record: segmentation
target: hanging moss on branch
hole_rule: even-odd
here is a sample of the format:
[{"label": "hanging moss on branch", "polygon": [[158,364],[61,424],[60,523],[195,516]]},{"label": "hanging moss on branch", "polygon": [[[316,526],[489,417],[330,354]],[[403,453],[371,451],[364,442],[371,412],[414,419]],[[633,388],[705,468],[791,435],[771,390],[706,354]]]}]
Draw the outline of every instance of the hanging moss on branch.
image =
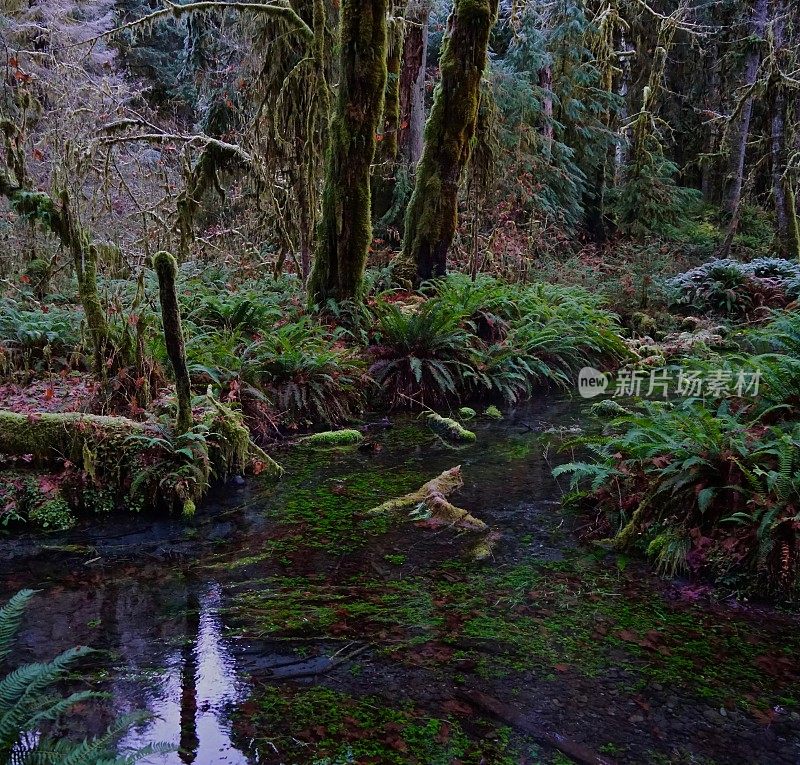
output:
[{"label": "hanging moss on branch", "polygon": [[[116,249],[114,246],[94,240],[79,222],[71,207],[69,195],[65,189],[60,192],[58,204],[50,195],[43,192],[29,190],[24,185],[26,179],[15,177],[23,171],[12,172],[11,167],[0,168],[0,194],[7,198],[15,212],[51,231],[71,254],[77,281],[79,297],[85,314],[87,327],[93,345],[95,374],[101,379],[105,379],[117,359],[117,354],[111,339],[105,311],[97,289],[97,264],[99,252],[103,249]],[[7,141],[6,152],[10,154]],[[20,165],[19,161],[10,164]]]},{"label": "hanging moss on branch", "polygon": [[174,372],[176,388],[177,408],[176,430],[179,434],[187,431],[191,428],[193,420],[191,405],[191,387],[187,364],[184,338],[176,286],[177,264],[173,256],[165,251],[160,251],[154,256],[153,263],[158,279],[159,287],[159,296],[162,312],[162,319],[166,349]]},{"label": "hanging moss on branch", "polygon": [[407,271],[413,268],[419,281],[445,274],[447,254],[456,230],[459,183],[469,159],[478,115],[481,79],[486,66],[489,35],[497,13],[497,0],[456,0],[450,19],[440,61],[441,79],[435,90],[432,110],[425,128],[423,153],[418,166],[414,191],[405,218],[403,253],[401,259]]},{"label": "hanging moss on branch", "polygon": [[372,235],[371,212],[370,170],[374,155],[386,81],[386,22],[387,0],[343,0],[341,8],[339,51],[340,82],[331,125],[322,202],[322,212],[314,265],[309,284],[309,296],[313,303],[321,304],[330,299],[339,301],[358,297],[361,291],[363,275]]},{"label": "hanging moss on branch", "polygon": [[416,491],[388,501],[372,509],[368,514],[375,515],[388,513],[395,514],[409,512],[419,505],[424,505],[432,520],[448,525],[455,525],[471,530],[484,531],[487,527],[483,521],[473,516],[469,512],[450,503],[447,498],[451,493],[464,485],[460,465],[443,472]]}]

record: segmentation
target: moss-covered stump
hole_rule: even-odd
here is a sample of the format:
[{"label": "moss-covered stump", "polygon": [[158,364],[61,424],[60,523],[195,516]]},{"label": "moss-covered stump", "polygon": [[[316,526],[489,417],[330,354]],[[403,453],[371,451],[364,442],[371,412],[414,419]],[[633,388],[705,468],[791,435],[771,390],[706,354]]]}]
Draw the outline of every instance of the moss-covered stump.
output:
[{"label": "moss-covered stump", "polygon": [[426,509],[432,521],[447,525],[454,525],[472,530],[483,531],[488,528],[483,521],[473,516],[466,510],[455,506],[447,500],[447,496],[464,484],[459,465],[442,473],[435,478],[427,482],[417,490],[400,497],[385,502],[369,511],[371,515],[394,514],[412,510],[422,504]]}]

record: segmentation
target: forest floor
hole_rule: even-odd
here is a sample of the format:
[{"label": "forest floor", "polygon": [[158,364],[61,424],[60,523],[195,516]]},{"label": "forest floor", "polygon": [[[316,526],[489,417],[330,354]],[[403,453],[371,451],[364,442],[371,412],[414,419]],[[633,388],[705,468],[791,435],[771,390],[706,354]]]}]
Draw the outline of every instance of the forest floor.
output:
[{"label": "forest floor", "polygon": [[[797,654],[800,644],[797,615],[720,597],[710,587],[659,578],[645,565],[577,542],[579,518],[560,508],[561,488],[551,476],[553,432],[582,425],[581,404],[547,395],[511,412],[501,421],[473,420],[477,443],[453,448],[412,417],[396,417],[392,428],[371,430],[363,445],[330,449],[294,446],[277,455],[287,471],[281,484],[230,482],[188,526],[178,519],[123,518],[102,529],[88,525],[42,540],[22,535],[6,542],[8,554],[0,565],[4,595],[26,585],[41,588],[47,607],[31,613],[21,639],[26,657],[43,657],[81,641],[102,649],[86,672],[96,688],[110,693],[109,701],[82,709],[69,721],[71,730],[96,732],[121,711],[145,706],[157,717],[129,733],[123,745],[166,739],[182,752],[153,762],[190,763],[490,763],[498,765],[573,761],[542,742],[541,733],[553,733],[619,763],[796,763],[800,757]],[[368,515],[367,510],[460,463],[465,484],[452,500],[489,524],[497,541],[487,558],[475,561],[475,534],[418,520]],[[513,725],[488,713],[476,692],[487,694],[515,713]]]}]

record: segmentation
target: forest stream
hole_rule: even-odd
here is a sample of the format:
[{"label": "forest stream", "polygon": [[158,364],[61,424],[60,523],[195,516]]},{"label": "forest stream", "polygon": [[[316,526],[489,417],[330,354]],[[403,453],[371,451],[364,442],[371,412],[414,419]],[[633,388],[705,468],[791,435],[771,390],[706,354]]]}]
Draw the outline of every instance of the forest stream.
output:
[{"label": "forest stream", "polygon": [[[561,509],[562,490],[549,471],[562,457],[552,445],[551,431],[581,425],[580,404],[548,396],[516,410],[502,420],[476,419],[476,444],[449,446],[413,416],[375,424],[362,445],[329,449],[295,446],[274,453],[287,471],[278,486],[258,478],[234,480],[213,495],[191,522],[136,517],[48,537],[3,541],[9,552],[0,565],[3,597],[27,586],[39,589],[20,635],[21,659],[46,659],[77,643],[99,649],[83,666],[83,677],[108,698],[81,706],[69,720],[70,731],[98,734],[119,714],[144,708],[153,716],[126,733],[121,749],[163,740],[176,746],[175,753],[150,757],[147,763],[266,763],[509,763],[572,762],[546,742],[555,735],[609,763],[800,763],[800,716],[798,712],[800,633],[797,616],[729,599],[694,581],[661,579],[643,564],[578,542],[580,519]],[[365,511],[461,464],[464,484],[452,500],[491,526],[493,547],[474,554],[486,537],[425,521],[368,516]],[[491,714],[481,693],[512,714]]]}]

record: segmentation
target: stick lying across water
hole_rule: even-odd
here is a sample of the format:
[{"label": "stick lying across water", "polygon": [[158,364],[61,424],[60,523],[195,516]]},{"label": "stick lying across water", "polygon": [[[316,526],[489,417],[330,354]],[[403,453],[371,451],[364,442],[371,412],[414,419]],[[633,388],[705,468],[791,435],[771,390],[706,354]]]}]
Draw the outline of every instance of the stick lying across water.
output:
[{"label": "stick lying across water", "polygon": [[493,697],[476,690],[465,689],[459,693],[463,698],[482,710],[511,726],[521,732],[529,735],[539,743],[555,748],[581,765],[614,765],[614,761],[598,754],[581,744],[567,739],[556,732],[541,730],[530,723],[515,709]]}]

